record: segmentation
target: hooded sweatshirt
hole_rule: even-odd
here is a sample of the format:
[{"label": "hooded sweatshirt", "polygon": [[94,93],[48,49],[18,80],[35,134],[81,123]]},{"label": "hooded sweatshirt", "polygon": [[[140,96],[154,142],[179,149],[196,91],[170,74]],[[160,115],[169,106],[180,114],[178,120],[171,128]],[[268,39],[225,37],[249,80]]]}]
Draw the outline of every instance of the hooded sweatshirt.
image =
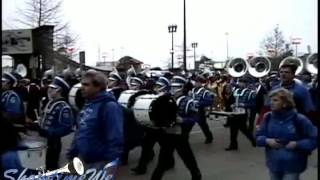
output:
[{"label": "hooded sweatshirt", "polygon": [[116,102],[115,97],[111,94],[105,91],[99,93],[95,98],[86,102],[79,115],[79,129],[77,130],[71,150],[69,153],[69,158],[77,156],[79,157],[87,163],[92,163],[101,161],[105,161],[110,162],[120,157],[123,149],[123,111],[121,106]]},{"label": "hooded sweatshirt", "polygon": [[[317,146],[317,128],[312,125],[311,121],[301,114],[297,113],[295,109],[278,112],[274,111],[266,114],[265,119],[261,125],[260,129],[256,132],[256,141],[258,146],[262,146],[266,147],[265,152],[266,158],[266,162],[269,169],[273,172],[302,173],[306,169],[307,165],[307,160],[308,156]],[[266,144],[266,138],[272,138],[279,139],[282,145],[279,149],[272,148]],[[296,141],[297,145],[295,149],[287,149],[285,146],[291,141]]]}]

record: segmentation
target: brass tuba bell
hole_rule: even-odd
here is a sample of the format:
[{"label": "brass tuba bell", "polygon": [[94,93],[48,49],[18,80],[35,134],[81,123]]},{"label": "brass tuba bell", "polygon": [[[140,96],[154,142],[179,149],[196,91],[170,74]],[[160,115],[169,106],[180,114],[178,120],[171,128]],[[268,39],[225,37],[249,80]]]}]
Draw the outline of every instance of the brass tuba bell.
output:
[{"label": "brass tuba bell", "polygon": [[240,77],[244,75],[245,75],[248,70],[248,65],[247,61],[241,58],[237,58],[230,60],[226,65],[226,69],[230,76],[231,75],[233,77]]},{"label": "brass tuba bell", "polygon": [[318,74],[318,60],[317,53],[312,53],[314,54],[310,54],[307,58],[305,64],[305,66],[306,70],[312,74]]},{"label": "brass tuba bell", "polygon": [[271,64],[270,60],[266,57],[262,56],[256,56],[258,57],[254,57],[250,59],[249,58],[248,65],[248,72],[254,77],[258,78],[262,77],[266,75],[270,72],[271,68]]},{"label": "brass tuba bell", "polygon": [[303,69],[303,62],[300,58],[291,56],[284,58],[281,62],[279,66],[280,69],[282,65],[287,64],[295,64],[297,67],[297,71],[296,69],[295,75],[297,75],[301,73]]}]

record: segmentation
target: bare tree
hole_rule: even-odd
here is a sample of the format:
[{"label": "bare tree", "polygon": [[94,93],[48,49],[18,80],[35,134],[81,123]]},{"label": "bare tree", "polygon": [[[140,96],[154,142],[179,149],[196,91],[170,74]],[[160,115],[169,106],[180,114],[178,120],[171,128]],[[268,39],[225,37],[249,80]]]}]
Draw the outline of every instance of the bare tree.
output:
[{"label": "bare tree", "polygon": [[78,40],[78,36],[70,32],[69,24],[63,20],[62,16],[62,0],[26,0],[24,3],[23,8],[18,8],[19,17],[16,18],[15,21],[21,24],[30,28],[36,28],[45,25],[54,25],[54,47],[57,51],[57,49],[66,48],[70,48],[76,45],[76,41]]},{"label": "bare tree", "polygon": [[267,54],[271,51],[273,52],[273,56],[276,57],[281,55],[287,51],[286,45],[287,43],[285,40],[285,39],[281,30],[280,30],[278,25],[276,25],[276,26],[271,33],[269,33],[261,43],[261,50]]}]

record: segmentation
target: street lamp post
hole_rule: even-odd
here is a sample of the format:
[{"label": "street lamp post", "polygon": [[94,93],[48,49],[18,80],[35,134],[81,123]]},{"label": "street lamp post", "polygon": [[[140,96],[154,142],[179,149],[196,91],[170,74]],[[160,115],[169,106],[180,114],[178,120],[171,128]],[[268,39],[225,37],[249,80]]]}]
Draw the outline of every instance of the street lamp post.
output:
[{"label": "street lamp post", "polygon": [[301,38],[292,38],[291,40],[293,45],[295,45],[295,54],[297,58],[298,56],[298,46],[301,42]]},{"label": "street lamp post", "polygon": [[193,42],[191,45],[194,50],[194,71],[196,68],[196,53],[195,48],[197,48],[198,44],[197,42]]},{"label": "street lamp post", "polygon": [[183,10],[184,14],[183,18],[184,16],[184,38],[183,53],[183,59],[184,67],[184,71],[187,72],[186,63],[186,1],[184,0],[184,8]]},{"label": "street lamp post", "polygon": [[168,28],[170,34],[171,32],[172,36],[172,42],[171,57],[171,67],[173,71],[174,65],[174,42],[173,33],[175,33],[177,29],[177,25],[169,25]]},{"label": "street lamp post", "polygon": [[225,33],[226,37],[226,49],[227,57],[227,61],[229,58],[229,54],[228,41],[228,37],[229,33],[227,32]]}]

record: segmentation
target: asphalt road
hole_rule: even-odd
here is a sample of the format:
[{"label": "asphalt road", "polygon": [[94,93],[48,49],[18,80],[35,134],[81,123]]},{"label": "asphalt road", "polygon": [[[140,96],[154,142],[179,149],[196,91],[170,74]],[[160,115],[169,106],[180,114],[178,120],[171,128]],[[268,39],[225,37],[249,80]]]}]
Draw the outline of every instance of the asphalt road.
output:
[{"label": "asphalt road", "polygon": [[[209,124],[214,136],[214,140],[212,144],[204,144],[204,136],[198,125],[195,125],[190,140],[191,145],[194,152],[204,180],[269,180],[268,171],[265,164],[264,148],[253,148],[245,137],[240,132],[238,140],[239,144],[239,150],[237,151],[227,152],[223,149],[228,146],[229,140],[229,129],[223,127],[224,121],[223,117],[218,119],[208,120]],[[137,176],[130,173],[130,168],[135,167],[138,161],[140,154],[140,148],[136,148],[130,152],[129,161],[129,165],[120,167],[118,172],[119,176],[117,179],[122,180],[149,180],[152,172],[156,164],[159,147],[157,144],[155,149],[156,155],[153,161],[149,165],[147,174]],[[162,180],[187,180],[191,179],[189,172],[184,165],[179,156],[175,153],[176,164],[174,169],[168,171]],[[302,175],[301,180],[314,180],[318,179],[317,166],[318,153],[315,150],[310,157],[308,168]],[[70,144],[72,138],[72,134],[63,138],[63,149],[60,160],[61,166],[67,161],[64,157],[64,152]]]}]

